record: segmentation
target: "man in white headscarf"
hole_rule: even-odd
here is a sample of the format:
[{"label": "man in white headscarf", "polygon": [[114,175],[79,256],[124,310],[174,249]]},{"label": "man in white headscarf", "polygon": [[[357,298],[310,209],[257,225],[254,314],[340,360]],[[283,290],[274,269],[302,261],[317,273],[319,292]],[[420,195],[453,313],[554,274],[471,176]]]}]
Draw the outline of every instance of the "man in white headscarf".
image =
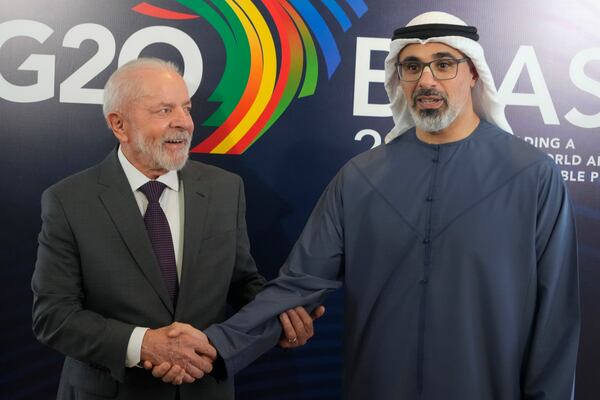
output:
[{"label": "man in white headscarf", "polygon": [[560,174],[549,157],[507,132],[509,128],[475,29],[450,14],[435,12],[417,16],[406,27],[396,30],[386,62],[386,87],[396,123],[386,138],[386,144],[355,157],[342,168],[325,191],[280,273],[254,301],[225,323],[208,328],[206,334],[217,349],[229,374],[237,372],[278,340],[278,326],[277,313],[300,304],[319,304],[327,293],[343,285],[346,303],[343,393],[344,399],[478,399],[568,399],[572,397],[580,323],[576,239],[571,205]]}]

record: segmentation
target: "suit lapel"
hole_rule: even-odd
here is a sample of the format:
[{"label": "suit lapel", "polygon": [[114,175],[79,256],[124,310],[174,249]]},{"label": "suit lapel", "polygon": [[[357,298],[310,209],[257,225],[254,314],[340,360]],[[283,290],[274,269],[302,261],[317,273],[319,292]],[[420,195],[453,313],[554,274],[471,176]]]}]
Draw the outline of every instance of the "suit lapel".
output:
[{"label": "suit lapel", "polygon": [[98,183],[107,189],[100,193],[100,198],[126,245],[145,276],[161,299],[166,308],[173,314],[173,307],[160,273],[160,269],[152,248],[144,223],[130,186],[117,158],[116,151],[113,151],[102,164]]},{"label": "suit lapel", "polygon": [[180,172],[183,184],[184,196],[184,223],[182,271],[178,301],[178,307],[177,314],[181,315],[182,310],[187,302],[185,299],[189,296],[194,296],[194,283],[198,277],[199,269],[197,258],[200,248],[207,216],[209,200],[209,185],[205,175],[198,170],[189,165]]}]

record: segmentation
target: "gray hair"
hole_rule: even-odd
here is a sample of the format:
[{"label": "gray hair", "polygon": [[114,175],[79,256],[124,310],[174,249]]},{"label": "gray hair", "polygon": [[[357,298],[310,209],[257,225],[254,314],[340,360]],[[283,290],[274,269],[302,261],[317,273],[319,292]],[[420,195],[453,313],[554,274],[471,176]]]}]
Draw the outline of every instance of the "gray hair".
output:
[{"label": "gray hair", "polygon": [[142,57],[128,62],[120,67],[111,74],[104,88],[103,103],[103,112],[105,119],[110,112],[122,111],[124,105],[134,100],[136,96],[140,91],[140,81],[137,79],[131,79],[129,75],[132,71],[144,69],[148,69],[165,70],[174,72],[181,76],[180,68],[172,62],[156,58],[146,58]]}]

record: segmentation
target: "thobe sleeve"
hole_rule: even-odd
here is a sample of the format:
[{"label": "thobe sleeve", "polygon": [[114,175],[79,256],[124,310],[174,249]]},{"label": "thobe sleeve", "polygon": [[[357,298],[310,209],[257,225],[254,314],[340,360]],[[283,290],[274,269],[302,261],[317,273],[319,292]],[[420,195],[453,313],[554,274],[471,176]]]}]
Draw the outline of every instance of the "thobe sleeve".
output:
[{"label": "thobe sleeve", "polygon": [[535,240],[537,260],[536,314],[528,348],[528,354],[524,364],[523,389],[525,399],[568,399],[572,398],[580,329],[580,317],[576,235],[573,212],[566,189],[559,172],[553,165],[545,165],[543,171],[544,177],[540,180],[536,234]]},{"label": "thobe sleeve", "polygon": [[300,305],[311,307],[322,303],[327,294],[340,287],[343,276],[343,238],[342,201],[341,192],[342,180],[339,174],[329,185],[321,197],[309,219],[299,239],[293,248],[278,277],[267,284],[254,300],[225,322],[208,328],[205,332],[224,361],[227,372],[230,376],[242,369],[276,344],[281,332],[278,316],[281,312]]}]

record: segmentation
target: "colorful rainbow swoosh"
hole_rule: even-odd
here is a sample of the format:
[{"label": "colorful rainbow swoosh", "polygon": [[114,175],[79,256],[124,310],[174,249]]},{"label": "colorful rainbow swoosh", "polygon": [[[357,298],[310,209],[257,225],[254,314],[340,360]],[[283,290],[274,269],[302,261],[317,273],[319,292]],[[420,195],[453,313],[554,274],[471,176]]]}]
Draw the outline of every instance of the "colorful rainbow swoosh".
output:
[{"label": "colorful rainbow swoosh", "polygon": [[[310,0],[260,0],[268,20],[253,1],[245,0],[175,0],[196,14],[181,13],[154,6],[145,2],[132,7],[135,12],[162,19],[192,19],[202,17],[218,32],[225,46],[226,62],[222,78],[208,100],[221,103],[216,111],[205,121],[203,125],[216,127],[215,131],[190,151],[197,153],[241,154],[260,138],[281,116],[290,105],[295,97],[300,98],[315,94],[318,78],[318,60],[315,40],[319,47],[325,62],[329,80],[340,64],[341,58],[335,39],[325,20]],[[333,16],[345,33],[351,26],[351,20],[337,0],[321,0],[322,4]],[[368,9],[363,0],[345,0],[346,5],[360,18]],[[269,21],[275,26],[276,33],[270,32]]]}]

